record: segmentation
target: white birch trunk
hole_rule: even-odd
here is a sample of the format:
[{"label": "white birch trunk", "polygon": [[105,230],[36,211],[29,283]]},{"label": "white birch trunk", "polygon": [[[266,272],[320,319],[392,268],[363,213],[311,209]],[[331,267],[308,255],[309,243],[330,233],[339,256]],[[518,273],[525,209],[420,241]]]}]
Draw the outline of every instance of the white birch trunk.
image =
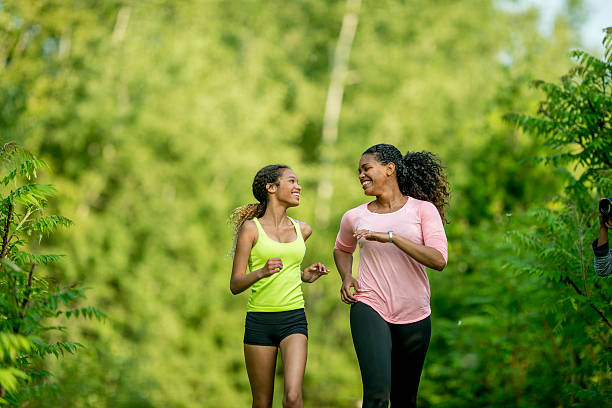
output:
[{"label": "white birch trunk", "polygon": [[317,191],[317,197],[315,211],[315,218],[317,225],[324,228],[329,222],[331,200],[334,188],[332,178],[333,165],[335,157],[335,149],[338,133],[338,126],[342,103],[345,82],[348,70],[348,62],[358,22],[358,14],[361,4],[361,0],[347,0],[347,5],[334,55],[332,72],[326,101],[323,121],[322,140],[320,147],[321,157],[321,171]]}]

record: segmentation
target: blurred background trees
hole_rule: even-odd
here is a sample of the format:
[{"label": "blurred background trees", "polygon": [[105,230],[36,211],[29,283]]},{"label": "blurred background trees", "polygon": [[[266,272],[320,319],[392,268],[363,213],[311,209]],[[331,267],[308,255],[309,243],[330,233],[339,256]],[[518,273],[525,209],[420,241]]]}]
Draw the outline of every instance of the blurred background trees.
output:
[{"label": "blurred background trees", "polygon": [[[106,323],[70,321],[69,332],[87,347],[72,358],[46,361],[63,393],[46,396],[31,407],[248,407],[250,393],[242,356],[242,332],[247,294],[233,297],[229,291],[231,232],[224,222],[233,208],[253,200],[249,186],[257,169],[280,161],[294,168],[304,188],[303,204],[290,214],[315,226],[305,261],[321,260],[332,266],[332,246],[342,212],[365,201],[354,172],[361,152],[374,143],[393,143],[403,151],[428,149],[440,155],[447,167],[454,193],[447,232],[450,248],[449,264],[443,273],[430,273],[434,331],[420,392],[422,406],[563,406],[588,400],[569,390],[568,376],[593,359],[559,360],[554,344],[583,346],[581,330],[562,329],[551,317],[554,290],[507,265],[514,259],[535,256],[517,253],[505,234],[510,230],[539,234],[521,214],[533,206],[562,209],[566,175],[526,159],[549,154],[541,139],[502,119],[505,113],[518,112],[536,116],[543,93],[529,85],[534,78],[554,83],[573,66],[567,51],[579,44],[576,27],[582,4],[572,0],[566,16],[557,19],[550,37],[539,33],[537,9],[513,11],[492,0],[409,2],[394,0],[362,2],[346,75],[338,136],[333,146],[322,140],[323,116],[336,44],[345,11],[346,1],[234,2],[195,0],[120,1],[0,0],[0,134],[3,140],[14,140],[46,161],[52,172],[41,175],[60,192],[51,205],[75,222],[70,230],[42,240],[42,246],[68,255],[51,270],[55,280],[89,286],[88,301],[108,314]],[[310,328],[310,350],[304,389],[306,407],[356,407],[361,394],[359,373],[350,338],[347,307],[338,300],[339,279],[333,274],[305,290]],[[325,171],[334,187],[328,224],[315,222],[317,187]],[[597,375],[598,399],[610,394],[609,343],[597,350],[608,362]],[[592,218],[583,223],[584,243],[594,236],[595,202],[591,189]],[[607,328],[593,323],[592,330],[609,339]],[[593,273],[590,258],[585,257],[585,274]],[[576,303],[577,310],[589,314],[587,303]],[[582,170],[569,166],[568,172],[575,175]],[[334,157],[331,172],[325,157]],[[606,288],[606,279],[594,283]],[[610,309],[609,299],[599,306]]]}]

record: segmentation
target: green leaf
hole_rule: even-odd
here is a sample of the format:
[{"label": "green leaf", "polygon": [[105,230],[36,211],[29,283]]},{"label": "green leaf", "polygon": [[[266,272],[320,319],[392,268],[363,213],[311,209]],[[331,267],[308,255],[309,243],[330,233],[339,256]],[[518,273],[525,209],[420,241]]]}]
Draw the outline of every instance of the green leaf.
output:
[{"label": "green leaf", "polygon": [[0,385],[6,389],[7,391],[12,392],[16,390],[20,380],[28,380],[28,375],[23,371],[13,367],[5,367],[0,369]]}]

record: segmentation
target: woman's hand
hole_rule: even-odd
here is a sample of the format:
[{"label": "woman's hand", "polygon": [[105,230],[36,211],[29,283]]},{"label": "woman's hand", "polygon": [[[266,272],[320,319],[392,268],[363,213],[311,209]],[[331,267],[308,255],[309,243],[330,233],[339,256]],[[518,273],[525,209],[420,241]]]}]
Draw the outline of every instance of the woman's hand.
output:
[{"label": "woman's hand", "polygon": [[[429,268],[441,271],[446,265],[446,261],[441,253],[436,249],[420,244],[415,243],[409,240],[404,238],[398,234],[393,234],[393,239],[392,243],[408,255],[420,263]],[[364,238],[370,241],[375,241],[383,243],[389,243],[389,232],[374,232],[370,230],[359,230],[353,234],[357,240]]]},{"label": "woman's hand", "polygon": [[283,266],[282,262],[280,258],[269,258],[264,266],[260,270],[259,268],[260,274],[260,278],[264,278],[272,275],[282,270]]},{"label": "woman's hand", "polygon": [[302,271],[301,277],[302,281],[307,283],[311,283],[315,281],[320,277],[329,273],[328,268],[323,264],[319,262],[311,265],[306,268]]},{"label": "woman's hand", "polygon": [[[354,277],[350,276],[346,276],[343,280],[340,292],[342,301],[350,305],[355,303],[359,300],[353,294],[359,290],[359,286],[358,282]],[[354,293],[351,293],[351,286],[354,290]]]},{"label": "woman's hand", "polygon": [[353,234],[356,240],[363,238],[370,241],[385,242],[389,242],[389,232],[376,232],[369,230],[359,230]]}]

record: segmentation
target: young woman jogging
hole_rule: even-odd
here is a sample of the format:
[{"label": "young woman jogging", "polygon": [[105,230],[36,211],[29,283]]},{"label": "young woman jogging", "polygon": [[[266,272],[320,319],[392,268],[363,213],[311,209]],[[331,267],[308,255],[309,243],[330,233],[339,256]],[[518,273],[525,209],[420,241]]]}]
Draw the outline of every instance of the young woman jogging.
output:
[{"label": "young woman jogging", "polygon": [[301,289],[301,282],[313,282],[330,271],[320,262],[300,270],[305,251],[305,242],[311,235],[312,229],[307,223],[289,218],[286,213],[287,209],[299,205],[301,189],[296,175],[289,167],[282,165],[269,165],[258,171],[251,186],[258,203],[245,205],[235,210],[231,216],[235,230],[235,247],[230,287],[232,294],[238,294],[249,288],[253,290],[248,301],[244,339],[245,362],[253,396],[253,407],[272,407],[275,369],[278,349],[280,348],[284,371],[284,407],[302,407],[302,385],[307,355],[307,323],[304,311],[304,301]]},{"label": "young woman jogging", "polygon": [[[350,320],[353,341],[361,371],[363,387],[363,408],[388,407],[389,400],[393,407],[415,407],[421,373],[431,334],[430,307],[430,289],[425,267],[442,271],[447,263],[447,241],[443,226],[444,208],[448,204],[449,190],[444,169],[433,154],[425,152],[402,155],[398,149],[389,144],[378,144],[364,152],[359,163],[359,180],[366,196],[376,196],[375,200],[347,211],[342,219],[334,250],[335,262],[342,279],[341,300],[351,305]],[[353,251],[360,245],[359,281],[352,276]]]}]

